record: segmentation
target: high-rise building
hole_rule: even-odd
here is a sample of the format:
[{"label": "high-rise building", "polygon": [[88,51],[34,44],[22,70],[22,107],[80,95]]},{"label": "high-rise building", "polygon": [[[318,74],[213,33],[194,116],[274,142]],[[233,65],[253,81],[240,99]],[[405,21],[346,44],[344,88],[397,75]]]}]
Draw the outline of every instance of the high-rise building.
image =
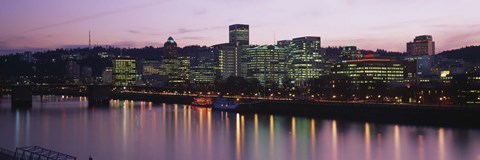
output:
[{"label": "high-rise building", "polygon": [[183,53],[179,54],[178,58],[179,64],[178,71],[180,80],[183,81],[180,83],[186,83],[190,81],[190,53],[186,52],[187,53]]},{"label": "high-rise building", "polygon": [[225,43],[212,46],[214,50],[214,52],[218,52],[219,56],[218,61],[219,69],[222,79],[226,79],[231,76],[244,77],[245,72],[242,68],[242,57],[246,56],[245,50],[249,45],[249,26],[244,24],[235,24],[229,26],[229,43]]},{"label": "high-rise building", "polygon": [[321,76],[329,74],[329,68],[326,62],[324,53],[321,50],[321,37],[300,37],[292,39],[290,46],[290,52],[288,56],[288,77],[295,81],[296,85],[301,85],[305,82],[311,79],[319,78]]},{"label": "high-rise building", "polygon": [[407,45],[407,54],[414,56],[430,55],[434,55],[435,53],[435,43],[431,35],[424,35],[420,36],[416,36],[413,42],[408,42]]},{"label": "high-rise building", "polygon": [[164,64],[165,74],[168,78],[168,83],[172,85],[176,85],[180,84],[185,83],[188,78],[186,71],[184,66],[187,65],[180,59],[185,59],[183,58],[179,58],[177,44],[172,37],[169,37],[165,43],[164,44],[164,56],[162,60],[163,66]]},{"label": "high-rise building", "polygon": [[259,46],[252,48],[246,49],[246,57],[245,61],[246,67],[246,78],[254,78],[259,80],[262,85],[280,84],[280,85],[284,83],[286,75],[286,49],[277,46],[271,45],[262,45],[264,46]]},{"label": "high-rise building", "polygon": [[213,83],[216,77],[216,70],[215,72],[216,67],[215,60],[215,56],[213,51],[204,51],[202,52],[194,52],[190,53],[190,80],[194,83]]},{"label": "high-rise building", "polygon": [[113,62],[113,80],[115,85],[120,86],[126,86],[135,84],[137,76],[136,73],[136,60],[132,58],[125,57],[121,57],[119,58],[113,59],[112,64]]},{"label": "high-rise building", "polygon": [[177,44],[171,36],[170,36],[164,44],[164,58],[168,58],[166,59],[173,58],[177,58],[178,55],[177,54],[178,51]]},{"label": "high-rise building", "polygon": [[249,25],[241,24],[235,24],[229,26],[229,43],[236,46],[248,46],[249,44]]},{"label": "high-rise building", "polygon": [[220,44],[212,46],[213,47],[215,51],[219,53],[219,64],[219,68],[222,79],[226,79],[231,76],[235,76],[239,77],[243,76],[242,73],[242,60],[243,50],[248,47],[244,46],[235,46],[228,43],[223,43],[225,44]]}]

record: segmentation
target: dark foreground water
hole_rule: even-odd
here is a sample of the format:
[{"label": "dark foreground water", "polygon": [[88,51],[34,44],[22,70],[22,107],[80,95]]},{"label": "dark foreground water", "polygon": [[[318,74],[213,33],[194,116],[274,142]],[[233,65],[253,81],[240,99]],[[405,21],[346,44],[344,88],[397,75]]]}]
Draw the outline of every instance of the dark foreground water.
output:
[{"label": "dark foreground water", "polygon": [[379,124],[360,122],[347,122],[310,118],[251,114],[245,115],[175,104],[153,104],[149,102],[131,101],[112,101],[110,108],[88,108],[85,97],[44,96],[44,98],[34,97],[33,109],[29,111],[11,111],[9,97],[0,98],[0,147],[11,149],[24,146],[36,145],[72,155],[82,160],[92,155],[95,160],[119,160],[190,159],[203,160],[252,159],[267,160],[290,159],[357,160],[480,160],[480,129],[463,129]]}]

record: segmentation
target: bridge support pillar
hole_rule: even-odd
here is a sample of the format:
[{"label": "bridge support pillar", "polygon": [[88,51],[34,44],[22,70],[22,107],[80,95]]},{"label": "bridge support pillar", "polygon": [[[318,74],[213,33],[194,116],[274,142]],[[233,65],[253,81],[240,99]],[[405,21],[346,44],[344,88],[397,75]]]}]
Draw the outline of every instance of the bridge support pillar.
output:
[{"label": "bridge support pillar", "polygon": [[30,109],[32,106],[32,86],[28,85],[16,85],[12,87],[11,98],[11,105],[12,109]]},{"label": "bridge support pillar", "polygon": [[108,106],[109,104],[112,92],[112,87],[108,85],[91,85],[87,87],[88,95],[88,103],[89,107],[100,106]]}]

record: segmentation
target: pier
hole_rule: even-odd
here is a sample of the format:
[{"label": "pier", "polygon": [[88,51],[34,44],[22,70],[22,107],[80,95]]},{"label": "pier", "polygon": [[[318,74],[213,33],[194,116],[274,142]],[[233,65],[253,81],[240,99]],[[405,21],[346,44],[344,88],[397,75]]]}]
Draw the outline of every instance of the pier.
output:
[{"label": "pier", "polygon": [[61,153],[48,149],[37,146],[29,146],[27,147],[22,147],[16,148],[15,152],[12,151],[7,149],[1,148],[0,149],[0,160],[77,160],[77,158],[73,156]]}]

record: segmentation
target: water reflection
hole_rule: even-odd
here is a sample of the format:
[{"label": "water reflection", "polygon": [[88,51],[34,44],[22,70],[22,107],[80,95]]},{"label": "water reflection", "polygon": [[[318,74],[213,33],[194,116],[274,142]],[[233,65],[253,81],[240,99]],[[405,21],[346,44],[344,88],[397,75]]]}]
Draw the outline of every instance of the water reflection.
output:
[{"label": "water reflection", "polygon": [[394,128],[394,144],[395,160],[401,160],[401,156],[400,139],[400,129],[398,125],[395,125]]},{"label": "water reflection", "polygon": [[425,147],[424,136],[421,134],[419,134],[418,137],[418,145],[419,151],[418,150],[419,154],[418,152],[419,158],[419,160],[425,160]]},{"label": "water reflection", "polygon": [[290,155],[292,155],[291,159],[297,159],[297,154],[296,137],[297,137],[296,134],[297,129],[296,128],[296,124],[295,117],[292,117],[291,122],[291,150],[292,154]]},{"label": "water reflection", "polygon": [[337,129],[337,125],[335,120],[333,120],[332,123],[331,132],[332,130],[332,154],[333,160],[338,160],[338,147],[337,149],[338,143],[338,138]]},{"label": "water reflection", "polygon": [[274,124],[274,119],[273,114],[272,116],[271,114],[269,119],[271,120],[269,122],[270,126],[269,130],[270,136],[269,134],[270,139],[269,144],[270,144],[269,146],[270,150],[269,154],[270,152],[270,159],[274,159],[275,150],[274,146],[275,148],[275,141]]},{"label": "water reflection", "polygon": [[371,160],[371,150],[370,133],[370,127],[369,123],[365,123],[365,159],[367,160]]},{"label": "water reflection", "polygon": [[[156,104],[144,101],[112,100],[109,109],[83,107],[86,102],[84,98],[46,96],[36,99],[33,110],[10,112],[9,108],[0,107],[0,119],[2,134],[0,138],[0,147],[11,148],[20,146],[37,145],[54,149],[77,156],[80,160],[92,155],[97,159],[197,159],[201,160],[220,159],[317,159],[333,160],[354,159],[364,160],[401,159],[417,159],[421,160],[478,159],[480,151],[480,140],[474,137],[480,136],[480,131],[472,129],[460,129],[425,127],[416,127],[397,125],[385,125],[366,122],[348,122],[300,117],[293,117],[257,114],[244,114],[220,111],[177,104]],[[10,103],[6,99],[1,103]]]},{"label": "water reflection", "polygon": [[444,130],[443,128],[439,128],[438,131],[438,144],[439,156],[439,160],[444,160],[446,159],[445,154],[445,141]]}]

